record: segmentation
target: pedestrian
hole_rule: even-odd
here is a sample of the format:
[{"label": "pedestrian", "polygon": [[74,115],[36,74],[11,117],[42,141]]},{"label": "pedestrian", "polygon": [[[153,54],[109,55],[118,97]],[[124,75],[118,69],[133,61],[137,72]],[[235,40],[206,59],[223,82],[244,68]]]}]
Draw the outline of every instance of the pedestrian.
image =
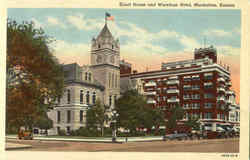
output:
[{"label": "pedestrian", "polygon": [[128,141],[128,138],[126,136],[125,140],[127,144]]}]

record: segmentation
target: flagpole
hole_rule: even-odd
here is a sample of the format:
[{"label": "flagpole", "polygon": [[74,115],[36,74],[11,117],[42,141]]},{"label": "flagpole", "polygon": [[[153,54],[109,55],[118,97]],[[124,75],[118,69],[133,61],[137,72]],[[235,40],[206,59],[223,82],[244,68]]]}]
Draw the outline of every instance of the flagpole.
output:
[{"label": "flagpole", "polygon": [[105,12],[105,26],[107,23],[107,14]]}]

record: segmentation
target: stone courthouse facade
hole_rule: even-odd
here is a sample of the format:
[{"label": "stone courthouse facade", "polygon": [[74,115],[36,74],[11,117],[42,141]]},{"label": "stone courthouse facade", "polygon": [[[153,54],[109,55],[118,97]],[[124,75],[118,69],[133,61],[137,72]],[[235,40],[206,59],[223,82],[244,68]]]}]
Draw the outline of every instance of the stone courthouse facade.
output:
[{"label": "stone courthouse facade", "polygon": [[106,23],[103,28],[97,37],[92,39],[90,66],[80,66],[76,63],[64,65],[63,67],[64,71],[64,80],[65,86],[64,93],[62,97],[58,99],[58,104],[47,114],[53,121],[53,129],[51,129],[52,134],[57,134],[59,130],[66,130],[66,132],[70,132],[71,130],[75,130],[86,125],[86,110],[95,104],[98,98],[102,103],[111,107],[114,107],[115,98],[116,99],[120,96],[120,71],[119,67],[120,63],[120,50],[119,39],[115,40],[108,28]]}]

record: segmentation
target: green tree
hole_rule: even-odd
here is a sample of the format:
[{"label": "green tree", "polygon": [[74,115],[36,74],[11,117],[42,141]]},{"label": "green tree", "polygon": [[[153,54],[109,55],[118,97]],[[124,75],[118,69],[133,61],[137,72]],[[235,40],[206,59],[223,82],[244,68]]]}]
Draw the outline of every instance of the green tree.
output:
[{"label": "green tree", "polygon": [[177,124],[177,121],[183,119],[184,113],[184,112],[183,108],[179,106],[174,106],[176,107],[171,108],[168,113],[167,118],[168,116],[167,120],[168,120],[166,124],[167,129],[172,129],[176,128]]},{"label": "green tree", "polygon": [[101,136],[104,136],[104,126],[109,120],[108,112],[109,110],[109,106],[103,105],[99,99],[97,99],[96,104],[89,109],[88,109],[86,117],[87,123],[87,127],[90,129],[95,129],[93,130],[100,128],[101,130]]},{"label": "green tree", "polygon": [[200,131],[200,125],[201,125],[199,121],[199,118],[193,118],[189,117],[188,119],[189,120],[185,122],[185,125],[193,129],[194,130],[198,131],[199,129]]},{"label": "green tree", "polygon": [[7,65],[7,77],[6,84],[7,82],[6,95],[7,100],[6,107],[6,114],[7,126],[15,126],[18,128],[21,126],[32,128],[34,122],[46,112],[50,106],[52,106],[56,100],[63,92],[63,72],[62,67],[54,56],[53,56],[51,48],[49,48],[49,44],[52,42],[51,38],[46,35],[42,29],[36,29],[33,22],[24,22],[19,24],[15,21],[8,19],[7,28],[7,59],[6,57]]},{"label": "green tree", "polygon": [[145,97],[141,95],[135,90],[127,90],[116,102],[115,106],[116,106],[117,113],[119,114],[118,119],[118,123],[117,121],[118,126],[125,128],[130,130],[130,132],[135,133],[136,132],[136,128],[150,128],[150,129],[154,126],[158,126],[162,124],[164,121],[164,116],[162,112],[159,109],[153,108],[149,105],[148,105]]}]

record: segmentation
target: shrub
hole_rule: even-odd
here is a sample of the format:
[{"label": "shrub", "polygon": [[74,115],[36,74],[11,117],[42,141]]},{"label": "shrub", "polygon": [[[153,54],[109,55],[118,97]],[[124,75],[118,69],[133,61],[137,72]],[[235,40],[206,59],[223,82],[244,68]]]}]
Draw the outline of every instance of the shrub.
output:
[{"label": "shrub", "polygon": [[58,135],[63,136],[67,135],[66,134],[66,131],[62,129],[60,129],[58,133]]}]

